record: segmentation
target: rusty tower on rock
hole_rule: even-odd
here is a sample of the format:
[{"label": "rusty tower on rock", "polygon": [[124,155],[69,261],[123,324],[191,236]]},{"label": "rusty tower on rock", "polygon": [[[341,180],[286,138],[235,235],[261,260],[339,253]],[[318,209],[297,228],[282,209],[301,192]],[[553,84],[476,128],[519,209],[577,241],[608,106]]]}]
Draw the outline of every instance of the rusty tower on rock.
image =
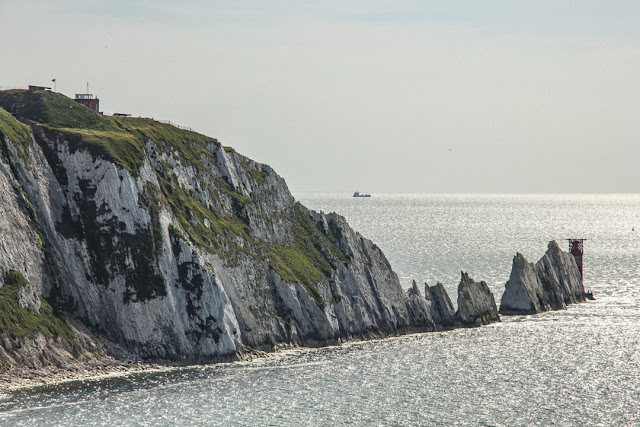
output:
[{"label": "rusty tower on rock", "polygon": [[579,239],[567,239],[569,242],[569,252],[573,255],[575,259],[581,276],[581,281],[583,278],[583,264],[584,242],[586,239],[583,238]]}]

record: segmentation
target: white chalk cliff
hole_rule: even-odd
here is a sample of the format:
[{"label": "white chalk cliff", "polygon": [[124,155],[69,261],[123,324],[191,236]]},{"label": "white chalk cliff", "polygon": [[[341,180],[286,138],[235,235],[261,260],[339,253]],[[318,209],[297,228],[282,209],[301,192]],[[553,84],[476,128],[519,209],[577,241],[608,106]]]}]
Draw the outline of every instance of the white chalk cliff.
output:
[{"label": "white chalk cliff", "polygon": [[[121,359],[144,360],[162,359],[189,362],[234,358],[254,349],[269,350],[281,345],[321,346],[353,338],[368,338],[415,331],[431,331],[460,326],[474,326],[498,320],[493,296],[484,282],[475,283],[463,272],[456,313],[442,284],[426,288],[424,297],[415,283],[409,293],[405,293],[380,248],[352,229],[341,215],[311,211],[295,201],[282,178],[273,169],[241,155],[212,138],[148,119],[104,117],[59,94],[48,92],[0,91],[0,366],[0,370],[51,365],[75,370],[82,359],[98,363],[105,354]],[[552,257],[539,267],[569,290],[574,284]],[[23,107],[17,119],[6,112],[18,105]]]},{"label": "white chalk cliff", "polygon": [[[436,329],[427,300],[411,298],[405,293],[380,248],[353,230],[340,215],[310,211],[295,201],[282,178],[271,167],[250,160],[211,138],[147,119],[102,117],[59,94],[13,91],[0,93],[0,105],[7,109],[17,102],[26,104],[19,121],[4,111],[0,116],[0,140],[2,147],[0,170],[0,299],[13,287],[19,286],[19,304],[35,317],[41,316],[40,303],[51,304],[55,315],[89,328],[94,335],[123,354],[136,359],[209,360],[232,357],[252,349],[271,349],[281,343],[299,345],[324,345],[348,339]],[[7,350],[0,361],[6,365],[22,363],[10,357],[13,350]],[[80,339],[65,346],[92,347]]]}]

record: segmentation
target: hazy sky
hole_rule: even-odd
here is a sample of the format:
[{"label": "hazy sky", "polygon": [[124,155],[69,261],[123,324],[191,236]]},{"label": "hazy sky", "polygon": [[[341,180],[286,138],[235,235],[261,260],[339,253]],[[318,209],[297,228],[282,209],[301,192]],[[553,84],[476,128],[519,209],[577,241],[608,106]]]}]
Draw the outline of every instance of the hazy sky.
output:
[{"label": "hazy sky", "polygon": [[70,97],[87,89],[98,95],[105,115],[120,112],[172,121],[213,137],[254,159],[272,165],[294,191],[371,192],[640,192],[640,1],[598,0],[456,0],[334,1],[274,0],[268,1],[0,0],[0,86],[50,85],[55,76],[58,90]]}]

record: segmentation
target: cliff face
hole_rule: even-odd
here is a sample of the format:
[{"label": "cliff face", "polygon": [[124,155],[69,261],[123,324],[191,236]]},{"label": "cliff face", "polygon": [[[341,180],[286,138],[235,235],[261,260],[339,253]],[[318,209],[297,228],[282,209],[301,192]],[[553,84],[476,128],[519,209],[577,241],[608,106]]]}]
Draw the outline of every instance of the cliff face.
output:
[{"label": "cliff face", "polygon": [[103,117],[57,93],[0,92],[0,106],[9,109],[12,104],[25,103],[20,123],[0,108],[0,137],[4,151],[0,165],[0,280],[5,287],[10,269],[23,276],[18,304],[38,315],[42,301],[52,305],[55,319],[66,316],[79,320],[133,356],[145,359],[202,359],[233,356],[247,348],[271,348],[279,343],[318,345],[349,338],[401,332],[408,329],[434,330],[429,304],[413,301],[402,289],[382,252],[371,242],[352,230],[340,215],[314,212],[295,202],[284,181],[268,166],[252,161],[211,138],[146,119]]},{"label": "cliff face", "polygon": [[574,257],[570,254],[562,251],[556,242],[552,241],[548,244],[548,249],[544,255],[536,264],[530,263],[519,252],[514,258],[510,277],[505,286],[505,291],[501,299],[500,314],[532,314],[552,310],[565,309],[567,304],[585,301],[585,293],[580,274]]}]

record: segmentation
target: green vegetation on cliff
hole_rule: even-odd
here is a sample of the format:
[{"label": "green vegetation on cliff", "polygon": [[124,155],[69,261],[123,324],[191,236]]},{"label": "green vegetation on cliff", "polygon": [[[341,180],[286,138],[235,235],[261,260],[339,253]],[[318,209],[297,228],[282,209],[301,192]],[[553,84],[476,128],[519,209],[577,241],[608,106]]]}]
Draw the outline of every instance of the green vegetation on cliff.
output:
[{"label": "green vegetation on cliff", "polygon": [[333,270],[337,263],[349,263],[349,257],[337,247],[312,219],[304,211],[298,202],[292,208],[292,218],[294,242],[288,246],[276,245],[270,266],[285,280],[291,282],[297,282],[301,284],[321,309],[325,304],[318,291],[317,284],[325,278],[330,277]]},{"label": "green vegetation on cliff", "polygon": [[[0,139],[2,143],[3,150],[6,151],[4,138],[9,139],[16,148],[20,157],[26,163],[28,152],[27,147],[31,146],[32,140],[29,127],[21,123],[5,110],[0,107]],[[7,152],[3,152],[3,156],[7,156]]]},{"label": "green vegetation on cliff", "polygon": [[14,104],[22,104],[20,116],[41,124],[46,124],[54,128],[63,128],[86,129],[109,131],[116,130],[105,117],[61,94],[47,91],[8,90],[0,92],[0,106],[9,112]]},{"label": "green vegetation on cliff", "polygon": [[[222,147],[216,139],[147,118],[103,116],[59,93],[40,91],[0,91],[0,106],[8,110],[15,104],[23,104],[20,119],[39,126],[50,141],[67,140],[70,151],[87,150],[94,156],[106,159],[124,168],[133,176],[139,176],[141,166],[148,160],[154,168],[158,184],[147,182],[139,203],[151,214],[150,230],[139,230],[135,242],[139,243],[141,257],[157,258],[162,244],[162,230],[160,224],[160,213],[164,208],[171,213],[183,236],[198,247],[219,255],[229,265],[235,265],[240,255],[264,260],[286,281],[300,283],[320,307],[325,307],[316,284],[330,277],[337,264],[349,262],[349,258],[336,246],[336,236],[326,234],[297,203],[282,213],[291,226],[287,244],[263,241],[252,238],[252,215],[262,216],[257,207],[273,190],[267,187],[269,173],[236,153],[231,147]],[[116,262],[123,271],[125,248],[112,248],[110,230],[102,230],[89,213],[100,207],[91,205],[93,188],[83,188],[83,200],[76,202],[80,210],[79,218],[72,218],[69,210],[64,211],[56,229],[67,238],[85,240],[95,257],[94,273],[98,282],[106,272],[103,262]],[[251,181],[255,193],[246,194],[234,188],[224,176],[212,176],[207,171],[222,160],[219,156],[229,157],[237,161],[238,169]],[[0,132],[13,141],[14,145],[26,147],[32,142],[28,127],[0,108]],[[163,284],[154,284],[147,293],[138,283],[132,285],[132,299],[144,299],[163,294]],[[54,171],[59,163],[58,154],[42,138],[36,137]],[[186,169],[198,182],[197,188],[182,184]],[[65,172],[60,170],[58,178],[64,186],[66,178]],[[148,268],[150,277],[154,275],[153,268]],[[136,264],[147,264],[142,258]]]},{"label": "green vegetation on cliff", "polygon": [[0,290],[0,334],[5,334],[19,339],[34,338],[38,332],[42,332],[49,338],[61,337],[73,346],[75,342],[75,335],[64,319],[54,314],[52,308],[46,300],[41,298],[41,306],[39,312],[29,307],[22,307],[19,303],[20,290],[29,284],[28,280],[17,270],[9,270],[6,275],[4,285]]},{"label": "green vegetation on cliff", "polygon": [[[117,117],[104,116],[59,93],[43,91],[11,90],[0,92],[0,106],[9,112],[14,104],[23,104],[19,116],[42,126],[51,139],[56,139],[55,133],[61,134],[71,143],[71,149],[87,148],[94,156],[103,157],[125,168],[136,177],[145,158],[145,144],[150,140],[157,144],[165,144],[164,148],[178,153],[188,162],[196,167],[202,167],[202,154],[209,156],[208,143],[220,144],[216,140],[194,132],[180,129],[172,125],[159,122],[147,118]],[[4,117],[0,117],[0,122],[6,121]]]},{"label": "green vegetation on cliff", "polygon": [[211,138],[193,131],[178,128],[173,125],[156,121],[148,118],[118,117],[108,118],[113,121],[121,130],[129,133],[134,136],[140,141],[144,143],[150,140],[157,144],[164,144],[163,151],[168,149],[172,152],[177,152],[184,161],[193,166],[199,169],[203,167],[202,156],[209,157],[209,160],[214,160],[208,147],[211,142],[219,147],[220,143],[215,138]]},{"label": "green vegetation on cliff", "polygon": [[241,246],[240,242],[246,241],[249,237],[249,226],[234,214],[223,214],[205,205],[193,192],[189,192],[177,182],[175,176],[171,175],[167,178],[159,176],[160,188],[152,184],[147,184],[146,189],[147,204],[152,211],[158,211],[163,207],[167,208],[175,217],[180,227],[186,234],[191,242],[204,249],[228,257],[233,250],[237,250]]}]

